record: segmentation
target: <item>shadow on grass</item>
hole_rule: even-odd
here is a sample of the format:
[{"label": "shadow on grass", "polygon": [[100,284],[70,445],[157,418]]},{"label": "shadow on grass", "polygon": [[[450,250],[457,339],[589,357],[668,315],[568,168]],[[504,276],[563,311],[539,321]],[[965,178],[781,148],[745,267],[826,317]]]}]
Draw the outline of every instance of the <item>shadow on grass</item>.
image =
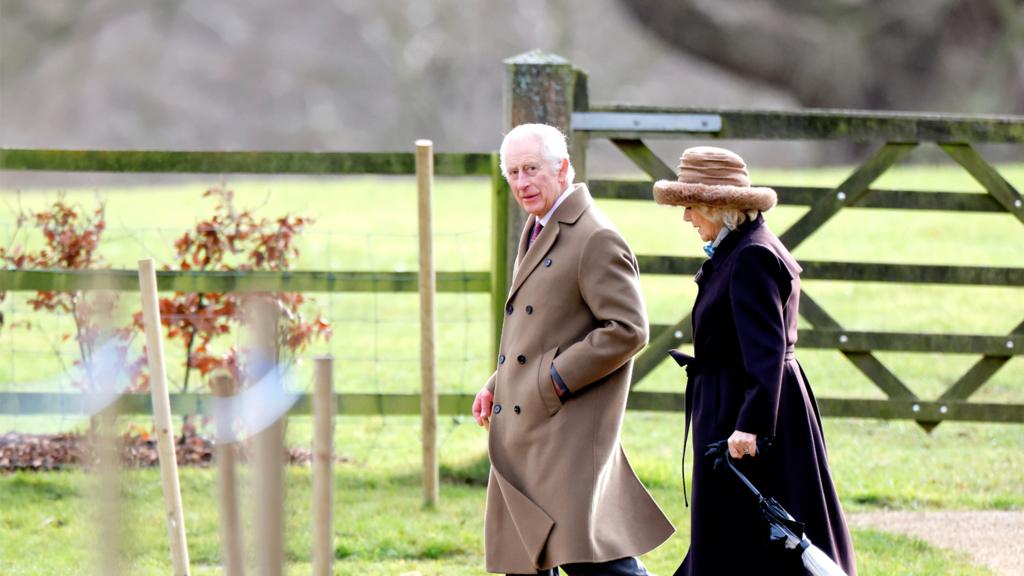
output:
[{"label": "shadow on grass", "polygon": [[12,480],[4,487],[5,495],[13,500],[22,501],[26,500],[35,501],[56,501],[79,497],[80,493],[79,487],[73,484],[74,480],[71,475],[60,472],[50,471],[45,473],[29,472],[16,472],[12,474]]},{"label": "shadow on grass", "polygon": [[[439,473],[442,484],[477,487],[486,487],[488,481],[490,466],[488,455],[484,453],[478,456],[455,463],[440,463],[439,468]],[[633,463],[634,469],[646,488],[676,488],[681,482],[673,469],[667,471],[658,462],[651,466],[644,463]],[[396,483],[404,485],[418,485],[422,481],[419,471],[394,477]]]},{"label": "shadow on grass", "polygon": [[[442,483],[451,485],[477,487],[486,487],[490,469],[489,457],[485,454],[453,464],[445,463],[439,464],[439,475]],[[419,469],[392,476],[390,482],[399,485],[418,485],[423,481]]]},{"label": "shadow on grass", "polygon": [[[343,543],[339,543],[335,548],[335,560],[343,560],[354,558],[360,558],[366,560],[404,560],[408,561],[425,560],[438,560],[446,558],[464,556],[472,552],[457,542],[447,541],[437,539],[423,543],[393,542],[386,540],[375,543],[374,550],[361,550],[350,547]],[[295,561],[308,561],[308,557],[301,557]]]},{"label": "shadow on grass", "polygon": [[[353,558],[385,560],[404,560],[408,561],[427,560],[437,560],[454,557],[463,556],[469,553],[465,548],[455,543],[435,540],[423,543],[417,546],[402,545],[394,547],[387,542],[382,543],[378,549],[369,554],[347,545],[343,542],[337,543],[334,550],[334,560],[344,560]],[[295,564],[312,561],[309,554],[288,554],[288,561]]]},{"label": "shadow on grass", "polygon": [[486,487],[489,475],[490,467],[489,457],[485,453],[474,458],[454,465],[444,464],[440,465],[440,475],[442,482],[453,484],[482,487]]},{"label": "shadow on grass", "polygon": [[911,498],[873,493],[865,493],[849,496],[849,500],[855,504],[873,508],[902,509],[910,510],[928,508],[941,508],[943,503],[937,499],[917,498]]}]

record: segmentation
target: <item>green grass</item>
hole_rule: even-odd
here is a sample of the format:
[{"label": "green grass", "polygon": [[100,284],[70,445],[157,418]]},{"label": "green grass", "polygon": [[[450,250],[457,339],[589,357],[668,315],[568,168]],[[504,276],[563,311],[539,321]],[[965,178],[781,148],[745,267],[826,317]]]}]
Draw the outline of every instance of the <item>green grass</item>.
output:
[{"label": "green grass", "polygon": [[[419,423],[417,418],[341,417],[335,444],[350,460],[337,468],[335,513],[337,573],[396,574],[417,569],[425,574],[480,574],[486,450],[484,435],[465,418],[445,418],[439,428],[444,482],[440,509],[422,510],[417,468]],[[826,420],[826,430],[835,478],[846,509],[1024,509],[1024,427],[945,422],[929,435],[907,422]],[[241,206],[258,206],[262,215],[313,214],[318,221],[301,239],[300,269],[416,270],[415,182],[407,178],[247,178],[229,181]],[[794,252],[800,259],[1024,267],[1024,228],[1008,214],[911,213],[902,211],[852,210],[841,213]],[[0,477],[0,574],[64,574],[90,564],[94,538],[91,477],[80,470],[42,475],[22,474]],[[1020,288],[899,285],[806,281],[803,288],[849,329],[1004,334],[1024,319],[1024,301]],[[306,356],[330,351],[334,356],[337,391],[410,392],[418,389],[418,297],[414,294],[313,294],[314,305],[335,324],[332,344],[315,346]],[[102,253],[114,267],[129,268],[146,256],[166,264],[172,257],[171,242],[213,206],[199,198],[209,183],[67,191],[69,197],[90,207],[97,193],[107,202],[109,228]],[[76,346],[61,337],[72,330],[69,318],[32,312],[25,304],[26,294],[10,294],[0,308],[8,322],[0,333],[0,391],[71,389],[63,373],[76,359]],[[623,440],[639,474],[680,530],[675,537],[643,560],[658,573],[671,573],[686,549],[689,511],[682,504],[678,457],[682,415],[629,412]],[[440,270],[486,270],[489,259],[490,194],[486,180],[440,178],[435,188],[435,260]],[[490,371],[488,296],[438,294],[438,387],[441,392],[475,393]],[[128,471],[123,480],[125,548],[132,574],[164,574],[170,569],[157,471]],[[861,574],[987,574],[959,556],[912,539],[860,530],[854,534]],[[600,201],[638,253],[700,256],[700,243],[678,211],[642,202]],[[219,573],[215,480],[211,470],[182,470],[182,485],[194,574]],[[973,364],[976,356],[879,352],[877,356],[922,397],[934,398]],[[798,352],[818,396],[882,398],[883,394],[837,352],[802,349]],[[293,573],[309,572],[309,474],[302,468],[288,471],[288,557]],[[673,323],[689,311],[696,289],[689,277],[646,276],[642,283],[651,323]],[[980,192],[980,186],[955,166],[897,168],[877,182],[877,187]],[[1015,356],[972,399],[989,402],[1024,402],[1024,360]],[[54,199],[55,191],[15,193],[0,188],[0,240],[9,245],[26,239],[13,237],[14,208],[38,209]],[[82,418],[60,414],[48,416],[0,415],[0,431],[47,432],[81,427]],[[755,173],[756,180],[776,184],[836,185],[850,172],[846,169]],[[640,385],[643,390],[682,391],[682,373],[665,363]],[[768,214],[769,226],[781,232],[806,210],[782,206]],[[289,442],[304,445],[310,437],[309,419],[293,418],[289,427]],[[182,350],[167,346],[171,385],[181,387]],[[1024,164],[999,167],[1002,174],[1018,189],[1024,188]],[[137,295],[122,295],[124,316],[139,308]],[[306,361],[298,369],[300,382],[308,382],[312,369]]]},{"label": "green grass", "polygon": [[[336,573],[396,574],[417,569],[424,574],[482,574],[482,525],[487,467],[485,433],[468,419],[443,419],[438,429],[442,474],[441,504],[435,511],[422,508],[419,481],[419,419],[414,417],[339,417],[335,440],[337,452],[348,460],[336,466],[334,522]],[[927,436],[912,424],[851,420],[827,420],[826,427],[835,479],[849,513],[884,505],[902,508],[968,509],[975,508],[1023,509],[1024,501],[1024,457],[1018,447],[1024,444],[1024,429],[1012,425],[944,424]],[[46,474],[17,474],[0,477],[0,499],[17,504],[0,506],[0,567],[5,574],[64,574],[89,561],[96,533],[91,502],[94,478],[85,472],[75,471]],[[622,441],[638,473],[679,530],[667,543],[643,559],[655,573],[670,574],[688,547],[688,509],[684,507],[678,470],[681,418],[677,415],[631,412],[627,417]],[[162,520],[162,497],[157,469],[125,472],[122,491],[126,557],[132,574],[162,574],[169,569],[166,532]],[[918,540],[858,529],[853,535],[861,574],[988,574],[954,553],[933,548]],[[215,473],[211,470],[182,469],[182,491],[194,574],[217,574],[219,561]],[[311,489],[309,469],[292,467],[287,471],[287,553],[292,573],[308,573],[310,558]],[[294,418],[289,421],[288,439],[293,445],[309,442],[310,419]],[[241,482],[247,523],[254,509],[250,483]]]},{"label": "green grass", "polygon": [[[992,572],[984,568],[969,565],[966,561],[964,555],[931,547],[922,540],[910,537],[895,535],[869,530],[855,530],[854,537],[857,548],[858,560],[862,564],[858,566],[859,574],[881,574],[912,576],[923,576],[944,574],[983,575],[991,575]],[[860,560],[866,557],[871,560]]]}]

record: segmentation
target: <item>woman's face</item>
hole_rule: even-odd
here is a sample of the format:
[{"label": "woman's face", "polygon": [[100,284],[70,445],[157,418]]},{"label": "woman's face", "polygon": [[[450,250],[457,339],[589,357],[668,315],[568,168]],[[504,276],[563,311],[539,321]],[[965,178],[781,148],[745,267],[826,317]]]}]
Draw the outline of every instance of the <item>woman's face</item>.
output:
[{"label": "woman's face", "polygon": [[684,220],[691,223],[697,230],[702,240],[706,242],[714,241],[717,237],[722,227],[722,224],[717,224],[702,215],[699,211],[695,210],[691,207],[687,206],[684,211]]}]

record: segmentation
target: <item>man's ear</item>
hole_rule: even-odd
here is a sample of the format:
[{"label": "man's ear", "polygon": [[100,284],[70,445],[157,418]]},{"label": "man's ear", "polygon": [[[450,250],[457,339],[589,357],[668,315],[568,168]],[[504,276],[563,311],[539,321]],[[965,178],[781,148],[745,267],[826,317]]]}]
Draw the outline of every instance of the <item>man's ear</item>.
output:
[{"label": "man's ear", "polygon": [[564,188],[573,183],[566,181],[567,174],[570,163],[569,159],[563,157],[561,166],[558,175],[559,181],[563,183],[563,188]]}]

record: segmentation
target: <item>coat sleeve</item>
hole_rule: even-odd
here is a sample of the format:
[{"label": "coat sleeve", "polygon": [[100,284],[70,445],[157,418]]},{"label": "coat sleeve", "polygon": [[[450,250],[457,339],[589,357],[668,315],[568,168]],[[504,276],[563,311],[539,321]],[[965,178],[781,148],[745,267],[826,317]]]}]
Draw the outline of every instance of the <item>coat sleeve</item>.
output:
[{"label": "coat sleeve", "polygon": [[595,328],[582,339],[562,351],[555,359],[553,365],[568,390],[573,393],[607,376],[625,364],[647,343],[648,329],[646,312],[639,285],[637,262],[625,241],[614,229],[600,229],[587,240],[579,263],[578,278],[580,294],[595,319]]},{"label": "coat sleeve", "polygon": [[745,397],[737,418],[736,429],[759,436],[774,436],[780,396],[786,343],[782,296],[780,292],[779,280],[789,274],[776,255],[766,246],[754,244],[741,249],[730,279],[731,306],[745,374]]}]

